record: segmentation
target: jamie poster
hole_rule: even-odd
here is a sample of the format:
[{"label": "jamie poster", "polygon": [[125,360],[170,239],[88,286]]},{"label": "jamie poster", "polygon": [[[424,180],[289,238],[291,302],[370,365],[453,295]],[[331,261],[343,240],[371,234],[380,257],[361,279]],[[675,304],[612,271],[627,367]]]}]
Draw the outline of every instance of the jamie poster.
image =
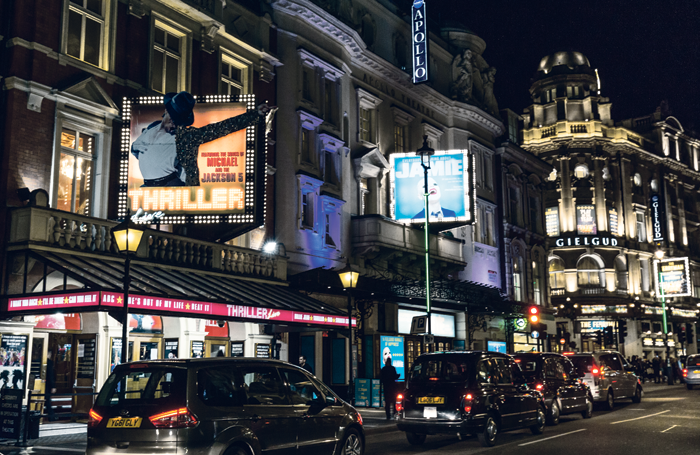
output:
[{"label": "jamie poster", "polygon": [[24,389],[26,353],[27,345],[27,335],[21,335],[1,334],[0,349],[0,387],[3,389]]},{"label": "jamie poster", "polygon": [[[165,108],[162,102],[152,104],[135,103],[130,106],[130,117],[128,163],[128,204],[133,214],[140,209],[148,213],[162,212],[163,216],[194,214],[244,214],[246,205],[246,159],[252,152],[253,138],[247,137],[246,128],[231,132],[235,128],[228,122],[224,124],[218,122],[247,113],[245,102],[217,103],[197,102],[192,110],[195,122],[185,130],[196,132],[182,142],[175,143],[176,134],[167,132],[162,125]],[[193,142],[202,142],[198,147],[187,145]]]},{"label": "jamie poster", "polygon": [[[473,222],[472,199],[474,195],[471,175],[470,156],[462,151],[438,152],[430,159],[431,168],[428,174],[428,201],[431,222]],[[394,200],[394,218],[398,221],[421,223],[425,221],[425,193],[424,170],[421,164],[421,157],[414,154],[391,154],[392,184]]]}]

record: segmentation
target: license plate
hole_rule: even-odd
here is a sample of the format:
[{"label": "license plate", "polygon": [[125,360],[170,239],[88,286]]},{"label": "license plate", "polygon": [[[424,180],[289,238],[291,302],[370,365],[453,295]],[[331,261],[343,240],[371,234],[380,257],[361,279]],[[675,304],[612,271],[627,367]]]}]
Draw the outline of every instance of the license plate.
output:
[{"label": "license plate", "polygon": [[142,417],[136,417],[128,418],[117,417],[109,419],[107,424],[107,428],[139,428],[142,421]]},{"label": "license plate", "polygon": [[445,402],[445,397],[419,397],[417,400],[417,404],[444,404]]},{"label": "license plate", "polygon": [[424,418],[437,418],[437,408],[435,407],[425,407],[424,410]]},{"label": "license plate", "polygon": [[700,370],[695,370],[694,369],[693,374],[700,374]]}]

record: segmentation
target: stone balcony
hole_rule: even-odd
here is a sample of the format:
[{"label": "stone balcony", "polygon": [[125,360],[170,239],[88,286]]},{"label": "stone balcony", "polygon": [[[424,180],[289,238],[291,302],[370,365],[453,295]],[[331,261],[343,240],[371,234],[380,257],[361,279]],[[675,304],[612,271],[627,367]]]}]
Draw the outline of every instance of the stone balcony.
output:
[{"label": "stone balcony", "polygon": [[[372,276],[385,279],[404,278],[420,278],[425,269],[425,247],[423,230],[396,222],[380,215],[354,216],[352,222],[352,241],[353,255],[364,262],[364,276]],[[440,235],[431,234],[429,238],[431,267],[431,273],[437,278],[443,278],[465,268],[466,264],[464,257],[462,241]]]},{"label": "stone balcony", "polygon": [[[173,266],[255,277],[274,281],[287,279],[287,259],[284,255],[283,246],[279,245],[277,254],[268,254],[260,251],[218,243],[201,241],[163,231],[159,231],[146,228],[134,260],[145,262],[164,263]],[[112,240],[111,229],[119,223],[114,221],[89,217],[52,209],[33,207],[12,209],[10,234],[8,250],[13,251],[28,249],[49,249],[78,254],[96,254],[120,257],[115,244]]]}]

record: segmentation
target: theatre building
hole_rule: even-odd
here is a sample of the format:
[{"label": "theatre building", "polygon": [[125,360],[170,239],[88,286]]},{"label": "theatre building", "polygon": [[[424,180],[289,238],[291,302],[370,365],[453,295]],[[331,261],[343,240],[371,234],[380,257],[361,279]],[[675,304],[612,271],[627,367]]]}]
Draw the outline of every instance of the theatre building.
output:
[{"label": "theatre building", "polygon": [[[563,349],[589,351],[602,348],[618,348],[629,357],[633,355],[648,357],[669,351],[672,356],[697,353],[696,321],[700,294],[699,241],[700,140],[687,132],[663,103],[653,114],[620,121],[613,120],[611,101],[605,97],[598,73],[583,54],[576,52],[560,52],[542,58],[530,89],[533,104],[524,111],[523,147],[555,168],[548,179],[544,202],[549,276],[549,291],[557,316],[559,334],[565,343],[556,345]],[[664,302],[668,321],[667,338],[662,326]]]}]

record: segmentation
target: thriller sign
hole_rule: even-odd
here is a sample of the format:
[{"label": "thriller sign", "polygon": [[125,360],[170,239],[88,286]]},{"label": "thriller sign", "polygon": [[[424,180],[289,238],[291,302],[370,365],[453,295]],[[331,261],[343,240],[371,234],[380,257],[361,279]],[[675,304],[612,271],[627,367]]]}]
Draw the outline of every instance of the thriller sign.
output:
[{"label": "thriller sign", "polygon": [[413,84],[427,82],[429,78],[428,69],[428,36],[426,14],[426,7],[425,0],[414,0],[412,10],[412,35],[413,73]]}]

